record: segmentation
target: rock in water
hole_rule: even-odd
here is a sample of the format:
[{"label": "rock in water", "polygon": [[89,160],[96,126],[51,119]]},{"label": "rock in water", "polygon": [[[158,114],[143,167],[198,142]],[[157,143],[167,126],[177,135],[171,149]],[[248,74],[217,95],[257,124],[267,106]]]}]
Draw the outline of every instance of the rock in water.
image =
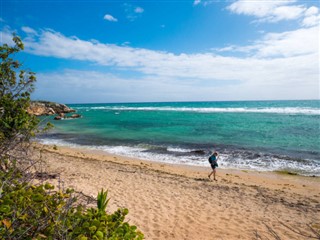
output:
[{"label": "rock in water", "polygon": [[69,117],[72,118],[80,118],[82,116],[79,114],[73,114]]},{"label": "rock in water", "polygon": [[55,115],[54,120],[61,120],[64,119],[60,116],[56,116]]}]

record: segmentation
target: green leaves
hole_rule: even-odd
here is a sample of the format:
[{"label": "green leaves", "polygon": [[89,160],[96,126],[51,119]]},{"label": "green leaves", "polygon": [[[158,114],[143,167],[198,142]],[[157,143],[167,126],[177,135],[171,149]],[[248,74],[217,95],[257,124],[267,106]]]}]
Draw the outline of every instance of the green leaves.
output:
[{"label": "green leaves", "polygon": [[14,35],[13,40],[15,42],[16,46],[17,49],[20,50],[24,50],[24,46],[21,40],[18,36]]},{"label": "green leaves", "polygon": [[9,213],[11,209],[9,205],[4,205],[0,206],[0,213]]},{"label": "green leaves", "polygon": [[[55,228],[55,220],[58,220],[59,215],[62,213],[57,206],[66,206],[65,199],[60,197],[59,193],[49,194],[43,185],[37,186],[33,186],[20,182],[20,178],[15,175],[9,176],[2,172],[0,175],[0,182],[3,186],[3,193],[0,199],[0,235],[5,239],[14,239],[19,237],[25,239],[31,239],[31,236],[39,237],[44,235],[48,236],[51,234],[51,230]],[[10,184],[7,183],[3,184],[3,181],[5,179],[11,179]],[[11,223],[9,229],[7,223]]]},{"label": "green leaves", "polygon": [[[48,182],[41,185],[31,185],[21,181],[19,174],[10,175],[0,172],[0,186],[2,186],[2,195],[0,198],[0,239],[13,239],[17,238],[26,239],[88,239],[96,239],[100,240],[105,239],[117,239],[122,240],[143,239],[143,234],[137,230],[137,226],[132,226],[125,222],[125,217],[128,213],[128,209],[119,209],[113,213],[109,214],[105,210],[110,199],[107,198],[108,191],[101,190],[97,195],[97,208],[84,208],[82,205],[76,204],[76,198],[72,195],[75,190],[69,189],[65,191],[54,191],[54,186]],[[7,179],[11,179],[9,185]]]},{"label": "green leaves", "polygon": [[[2,146],[6,145],[17,140],[21,141],[28,140],[37,127],[39,120],[34,116],[32,116],[27,113],[27,109],[29,106],[31,93],[34,89],[34,84],[36,81],[35,73],[29,71],[21,70],[22,64],[12,58],[11,55],[13,55],[24,49],[23,43],[19,37],[14,35],[12,40],[15,42],[15,46],[11,47],[6,44],[0,45],[0,134],[0,151]],[[1,168],[1,161],[0,166]]]},{"label": "green leaves", "polygon": [[99,211],[104,212],[106,211],[106,208],[108,203],[110,199],[107,199],[107,197],[108,191],[104,192],[103,188],[98,194],[97,199],[97,206]]}]

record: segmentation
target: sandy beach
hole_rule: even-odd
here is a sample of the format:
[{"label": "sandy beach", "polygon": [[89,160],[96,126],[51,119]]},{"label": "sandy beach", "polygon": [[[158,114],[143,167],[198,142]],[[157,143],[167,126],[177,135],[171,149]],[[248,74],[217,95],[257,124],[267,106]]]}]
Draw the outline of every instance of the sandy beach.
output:
[{"label": "sandy beach", "polygon": [[[256,172],[218,169],[217,176],[218,181],[210,181],[207,176],[210,171],[210,165],[206,168],[164,164],[150,161],[146,161],[107,154],[103,152],[35,144],[34,157],[40,157],[39,149],[41,149],[41,159],[45,161],[44,170],[51,174],[58,174],[65,188],[70,187],[87,195],[95,197],[101,188],[108,189],[110,200],[108,211],[113,211],[120,207],[124,207],[130,209],[126,220],[135,225],[144,233],[146,239],[195,239],[199,240],[220,239],[278,239],[306,239],[313,234],[311,229],[320,231],[320,177],[308,177],[268,172]],[[49,181],[59,186],[58,177]],[[293,231],[301,232],[304,236]]]}]

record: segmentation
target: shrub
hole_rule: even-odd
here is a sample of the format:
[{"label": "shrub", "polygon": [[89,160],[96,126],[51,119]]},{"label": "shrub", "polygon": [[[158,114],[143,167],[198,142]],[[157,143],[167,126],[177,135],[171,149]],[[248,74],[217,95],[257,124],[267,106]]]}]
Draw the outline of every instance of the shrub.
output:
[{"label": "shrub", "polygon": [[34,84],[36,80],[35,73],[29,71],[21,70],[22,64],[12,58],[11,56],[16,54],[25,48],[19,37],[14,36],[13,41],[16,45],[11,47],[6,44],[0,45],[0,58],[1,62],[0,67],[0,152],[2,155],[6,153],[16,146],[17,144],[28,140],[35,134],[39,120],[34,116],[29,115],[26,111],[30,103],[30,95],[34,89]]},{"label": "shrub", "polygon": [[49,183],[38,185],[32,185],[21,180],[22,174],[10,170],[10,174],[0,173],[0,239],[82,239],[115,239],[143,239],[143,234],[137,230],[137,226],[131,226],[125,222],[125,217],[128,213],[128,209],[120,209],[110,214],[106,213],[106,208],[109,201],[107,197],[107,192],[101,191],[98,195],[96,208],[87,208],[77,203],[77,198],[74,196],[72,188],[65,191],[55,191],[53,186]]}]

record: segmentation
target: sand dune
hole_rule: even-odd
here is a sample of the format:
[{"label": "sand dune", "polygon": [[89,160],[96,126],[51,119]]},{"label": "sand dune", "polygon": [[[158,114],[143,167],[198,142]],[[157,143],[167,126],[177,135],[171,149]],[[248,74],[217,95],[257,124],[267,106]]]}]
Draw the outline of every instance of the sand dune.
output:
[{"label": "sand dune", "polygon": [[[113,211],[120,207],[125,207],[129,209],[128,222],[136,225],[145,235],[145,239],[195,239],[199,240],[220,239],[275,239],[272,235],[272,230],[282,239],[309,239],[291,231],[288,227],[302,231],[306,234],[312,234],[307,225],[319,231],[320,227],[320,178],[295,176],[271,173],[248,172],[231,170],[218,170],[218,182],[210,181],[207,177],[210,168],[205,168],[170,165],[110,155],[104,153],[85,150],[58,147],[55,151],[52,146],[43,146],[42,157],[46,163],[46,171],[53,173],[59,173],[66,187],[71,187],[87,195],[95,197],[100,188],[109,189],[109,211]],[[57,185],[59,180],[53,180]]]}]

